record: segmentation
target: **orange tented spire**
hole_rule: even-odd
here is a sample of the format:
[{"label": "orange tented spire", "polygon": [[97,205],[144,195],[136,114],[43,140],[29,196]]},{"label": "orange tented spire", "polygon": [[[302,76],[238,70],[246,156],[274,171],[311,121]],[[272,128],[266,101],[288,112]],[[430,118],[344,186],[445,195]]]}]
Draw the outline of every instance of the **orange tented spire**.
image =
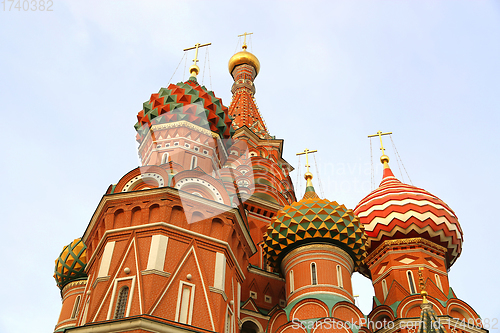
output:
[{"label": "orange tented spire", "polygon": [[229,62],[229,71],[234,79],[234,83],[231,90],[233,97],[229,110],[230,116],[234,118],[233,127],[236,129],[246,126],[256,134],[260,138],[270,138],[266,125],[261,116],[254,99],[255,90],[254,81],[260,69],[260,64],[258,59],[251,53],[246,50],[246,42],[242,51],[237,53],[232,56]]}]

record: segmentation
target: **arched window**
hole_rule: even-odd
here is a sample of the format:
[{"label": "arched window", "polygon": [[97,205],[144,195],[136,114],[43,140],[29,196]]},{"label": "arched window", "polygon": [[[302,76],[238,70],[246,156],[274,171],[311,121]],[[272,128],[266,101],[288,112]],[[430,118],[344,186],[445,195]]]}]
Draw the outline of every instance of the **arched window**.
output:
[{"label": "arched window", "polygon": [[164,153],[162,156],[161,164],[164,164],[168,162],[169,157],[169,153]]},{"label": "arched window", "polygon": [[73,319],[77,317],[79,310],[79,305],[81,298],[80,294],[79,296],[77,296],[75,301],[71,317],[71,319]]},{"label": "arched window", "polygon": [[386,280],[384,278],[382,281],[382,285],[384,300],[386,299],[388,293]]},{"label": "arched window", "polygon": [[119,294],[117,301],[115,310],[114,319],[119,319],[124,317],[125,315],[125,310],[126,310],[129,291],[129,287],[125,286],[120,289]]},{"label": "arched window", "polygon": [[193,169],[197,167],[197,158],[196,156],[192,156],[191,163],[191,168],[189,169]]},{"label": "arched window", "polygon": [[317,285],[317,278],[316,265],[315,263],[311,263],[311,284],[313,285]]},{"label": "arched window", "polygon": [[415,284],[414,282],[413,275],[411,271],[407,271],[407,275],[408,281],[410,292],[411,294],[415,294],[416,292]]},{"label": "arched window", "polygon": [[294,292],[294,272],[292,269],[289,273],[289,280],[290,290],[290,294]]},{"label": "arched window", "polygon": [[438,274],[435,274],[435,276],[436,284],[441,291],[443,291],[443,290],[440,278]]},{"label": "arched window", "polygon": [[336,268],[337,272],[337,276],[338,286],[341,288],[343,288],[343,282],[341,269],[340,265],[337,265]]}]

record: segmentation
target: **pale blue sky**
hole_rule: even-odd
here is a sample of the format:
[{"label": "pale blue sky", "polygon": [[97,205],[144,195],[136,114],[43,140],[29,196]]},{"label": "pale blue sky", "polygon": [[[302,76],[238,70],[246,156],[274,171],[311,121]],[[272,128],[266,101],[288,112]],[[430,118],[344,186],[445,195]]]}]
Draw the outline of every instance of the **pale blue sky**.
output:
[{"label": "pale blue sky", "polygon": [[[52,276],[55,259],[65,244],[82,235],[105,189],[138,164],[133,125],[143,102],[167,84],[183,55],[183,49],[196,44],[210,42],[210,75],[205,65],[204,84],[230,105],[232,80],[226,66],[238,43],[237,34],[253,31],[251,50],[261,61],[261,71],[255,82],[257,103],[272,135],[285,139],[284,158],[297,167],[296,153],[306,148],[318,150],[319,177],[326,197],[352,208],[370,191],[370,157],[368,135],[380,131],[393,131],[393,139],[414,184],[440,197],[458,214],[464,233],[463,253],[448,274],[456,294],[474,308],[483,318],[500,318],[498,221],[496,214],[498,191],[500,83],[500,1],[406,1],[252,2],[253,7],[228,2],[72,1],[53,0],[53,12],[0,11],[0,108],[4,125],[1,134],[3,191],[0,197],[2,215],[0,241],[3,269],[0,278],[0,332],[51,332],[60,312],[60,295]],[[355,289],[365,314],[371,307],[371,283],[355,273]],[[373,140],[377,185],[380,179],[378,142]],[[393,171],[400,176],[391,142],[386,141]],[[182,63],[172,81],[181,81],[185,72]],[[205,51],[200,51],[202,72]]]}]

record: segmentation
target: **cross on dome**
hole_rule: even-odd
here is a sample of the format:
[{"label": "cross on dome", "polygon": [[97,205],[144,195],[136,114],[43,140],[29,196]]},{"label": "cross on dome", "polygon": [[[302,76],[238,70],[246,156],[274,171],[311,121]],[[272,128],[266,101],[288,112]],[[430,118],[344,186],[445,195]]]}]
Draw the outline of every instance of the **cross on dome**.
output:
[{"label": "cross on dome", "polygon": [[296,154],[297,156],[306,154],[306,163],[305,167],[307,168],[306,174],[309,173],[310,173],[309,170],[310,166],[308,160],[308,154],[314,153],[318,151],[316,150],[310,150],[306,148],[304,151]]},{"label": "cross on dome", "polygon": [[186,51],[195,49],[195,57],[193,60],[193,64],[190,68],[189,71],[191,75],[196,76],[199,72],[199,67],[197,66],[197,62],[199,62],[198,55],[198,50],[199,48],[211,45],[211,43],[203,44],[198,43],[193,47],[187,48],[182,51]]},{"label": "cross on dome", "polygon": [[386,154],[385,156],[385,149],[383,145],[382,136],[385,135],[389,135],[393,133],[391,132],[382,133],[382,131],[378,131],[377,134],[372,135],[368,135],[368,138],[379,136],[381,146],[380,150],[382,151],[382,155],[380,159],[381,161],[384,165],[384,167],[388,167],[389,158]]},{"label": "cross on dome", "polygon": [[242,48],[242,49],[246,49],[247,47],[246,43],[246,39],[247,35],[250,35],[254,33],[248,33],[246,32],[240,35],[237,36],[240,37],[244,36],[244,42]]}]

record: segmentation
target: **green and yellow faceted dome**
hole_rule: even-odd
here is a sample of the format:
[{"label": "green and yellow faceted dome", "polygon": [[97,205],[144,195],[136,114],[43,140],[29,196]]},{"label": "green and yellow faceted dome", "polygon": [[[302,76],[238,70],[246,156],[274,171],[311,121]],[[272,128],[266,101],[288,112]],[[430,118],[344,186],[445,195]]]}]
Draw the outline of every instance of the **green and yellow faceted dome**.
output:
[{"label": "green and yellow faceted dome", "polygon": [[76,239],[68,245],[64,247],[60,255],[55,262],[55,266],[54,277],[59,288],[61,289],[70,282],[88,277],[84,271],[87,263],[87,247],[80,238]]},{"label": "green and yellow faceted dome", "polygon": [[337,202],[319,198],[312,187],[306,191],[303,199],[281,209],[273,219],[264,236],[264,248],[266,252],[269,265],[277,269],[283,257],[293,249],[309,242],[327,242],[335,244],[346,251],[352,258],[357,268],[361,266],[366,255],[365,246],[366,237],[364,233],[363,226],[351,209],[347,209],[344,205],[339,205]]}]

